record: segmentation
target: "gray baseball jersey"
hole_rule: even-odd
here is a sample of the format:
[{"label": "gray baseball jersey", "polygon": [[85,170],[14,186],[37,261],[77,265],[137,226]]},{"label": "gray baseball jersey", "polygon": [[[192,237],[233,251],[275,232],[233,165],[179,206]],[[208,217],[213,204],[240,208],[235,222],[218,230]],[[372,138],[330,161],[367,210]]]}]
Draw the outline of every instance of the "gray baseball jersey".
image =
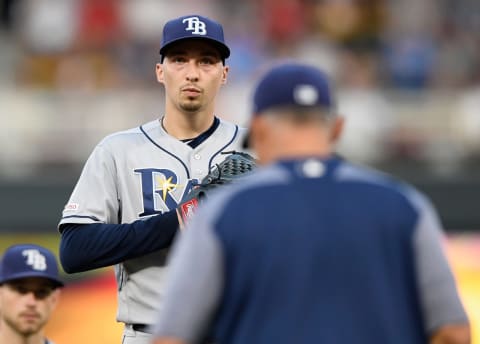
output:
[{"label": "gray baseball jersey", "polygon": [[[109,135],[96,146],[86,163],[76,186],[65,208],[59,225],[70,223],[82,224],[101,223],[119,224],[128,223],[162,213],[175,208],[185,194],[200,180],[207,174],[210,168],[224,159],[222,152],[235,150],[240,151],[246,130],[226,121],[221,120],[214,132],[204,141],[194,148],[171,136],[163,128],[158,119],[138,127]],[[114,266],[118,287],[118,307],[117,320],[126,323],[134,323],[149,324],[153,323],[158,300],[162,299],[167,249],[123,262]]]}]

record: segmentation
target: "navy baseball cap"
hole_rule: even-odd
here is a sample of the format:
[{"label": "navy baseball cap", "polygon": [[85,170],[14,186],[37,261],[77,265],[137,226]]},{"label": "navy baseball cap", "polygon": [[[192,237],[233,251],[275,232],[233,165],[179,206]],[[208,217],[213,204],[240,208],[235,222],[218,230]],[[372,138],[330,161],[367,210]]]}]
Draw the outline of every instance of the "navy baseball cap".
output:
[{"label": "navy baseball cap", "polygon": [[[317,68],[309,65],[297,63],[282,63],[271,68],[259,81],[254,91],[253,98],[253,116],[259,116],[267,110],[274,108],[295,107],[318,109],[332,115],[336,115],[336,105],[328,77],[324,72]],[[246,134],[243,144],[244,149],[249,147],[249,134]]]},{"label": "navy baseball cap", "polygon": [[187,39],[203,39],[212,42],[218,49],[223,60],[230,56],[230,49],[226,44],[224,38],[224,34],[222,25],[212,19],[199,15],[187,15],[169,21],[164,25],[160,51],[160,53],[163,57],[168,48],[174,43]]},{"label": "navy baseball cap", "polygon": [[34,244],[20,244],[16,245],[10,246],[5,252],[0,263],[0,284],[13,280],[31,277],[39,277],[51,280],[58,287],[65,285],[59,278],[59,272],[56,258],[52,252],[45,248]]},{"label": "navy baseball cap", "polygon": [[324,72],[315,67],[303,64],[291,63],[284,63],[274,67],[263,76],[255,88],[253,99],[253,114],[258,115],[268,109],[281,107],[294,106],[309,108],[320,108],[330,112],[334,112],[335,105],[328,77]]}]

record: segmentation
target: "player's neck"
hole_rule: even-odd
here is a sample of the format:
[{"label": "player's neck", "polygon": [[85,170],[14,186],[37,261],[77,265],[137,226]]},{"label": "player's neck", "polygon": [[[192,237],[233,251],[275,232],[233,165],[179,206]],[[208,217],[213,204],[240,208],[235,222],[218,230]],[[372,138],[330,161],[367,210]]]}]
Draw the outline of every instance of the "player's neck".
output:
[{"label": "player's neck", "polygon": [[13,331],[9,326],[2,322],[0,325],[0,343],[19,344],[45,344],[45,338],[42,332],[37,333],[27,337],[20,336],[17,332]]},{"label": "player's neck", "polygon": [[325,158],[331,155],[333,151],[333,145],[326,137],[320,136],[310,136],[305,132],[303,137],[299,138],[299,136],[285,137],[277,137],[276,140],[270,141],[270,143],[263,146],[263,151],[258,153],[262,158],[261,164],[267,164],[278,160],[293,159],[297,159],[305,157],[318,157]]},{"label": "player's neck", "polygon": [[163,127],[170,135],[180,140],[188,139],[196,137],[210,128],[214,120],[214,116],[213,113],[204,113],[200,112],[192,114],[193,113],[177,113],[174,114],[170,113],[165,114],[160,120]]}]

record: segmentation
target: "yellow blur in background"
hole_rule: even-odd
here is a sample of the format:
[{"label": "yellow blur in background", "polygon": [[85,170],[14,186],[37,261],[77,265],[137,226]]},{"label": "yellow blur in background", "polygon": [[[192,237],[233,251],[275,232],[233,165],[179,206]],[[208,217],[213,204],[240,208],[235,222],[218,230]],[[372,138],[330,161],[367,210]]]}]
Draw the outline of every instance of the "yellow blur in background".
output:
[{"label": "yellow blur in background", "polygon": [[107,269],[99,276],[87,282],[81,282],[67,286],[63,291],[59,305],[46,328],[47,337],[52,340],[57,344],[82,344],[86,343],[95,344],[121,343],[123,325],[115,321],[116,307],[116,286],[113,271],[112,269]]},{"label": "yellow blur in background", "polygon": [[471,344],[480,344],[480,234],[471,234],[469,235],[460,235],[450,236],[447,245],[447,252],[456,277],[460,293],[471,322],[473,340]]}]

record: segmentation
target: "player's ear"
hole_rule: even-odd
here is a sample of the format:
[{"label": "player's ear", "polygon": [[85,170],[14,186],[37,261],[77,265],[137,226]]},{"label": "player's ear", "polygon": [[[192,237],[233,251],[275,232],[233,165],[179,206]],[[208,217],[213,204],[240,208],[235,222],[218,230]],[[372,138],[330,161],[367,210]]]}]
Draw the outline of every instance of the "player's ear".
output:
[{"label": "player's ear", "polygon": [[340,116],[337,116],[332,124],[330,139],[332,143],[336,143],[339,139],[343,131],[344,123],[345,122],[344,117]]},{"label": "player's ear", "polygon": [[249,144],[251,148],[255,153],[262,164],[270,161],[271,142],[270,141],[271,134],[270,133],[272,129],[270,127],[266,117],[262,116],[254,116],[251,121],[250,125],[249,138]]},{"label": "player's ear", "polygon": [[156,66],[156,74],[157,80],[158,82],[163,84],[164,82],[163,67],[161,63],[157,63]]},{"label": "player's ear", "polygon": [[57,305],[59,301],[61,292],[60,288],[58,288],[54,290],[50,296],[52,306],[54,309]]},{"label": "player's ear", "polygon": [[224,66],[223,68],[222,81],[221,79],[222,83],[222,84],[226,84],[227,80],[227,76],[229,71],[229,66]]}]

